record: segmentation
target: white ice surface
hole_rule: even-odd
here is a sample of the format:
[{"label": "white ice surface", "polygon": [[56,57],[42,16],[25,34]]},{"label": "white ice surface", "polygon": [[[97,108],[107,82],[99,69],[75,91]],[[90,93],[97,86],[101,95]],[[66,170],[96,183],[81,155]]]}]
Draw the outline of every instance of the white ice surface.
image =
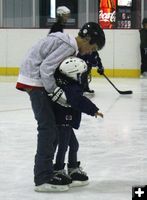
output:
[{"label": "white ice surface", "polygon": [[91,182],[88,186],[77,188],[71,188],[68,192],[60,193],[38,193],[34,192],[33,173],[34,157],[36,149],[36,123],[32,112],[28,95],[15,89],[15,82],[0,82],[0,200],[7,200],[70,200],[131,200],[132,192],[132,186],[137,185],[142,185],[147,184],[147,79],[111,79],[116,86],[121,90],[133,90],[133,95],[119,95],[117,91],[103,78],[93,78],[90,87],[95,90],[95,95],[90,97],[92,101],[96,103],[100,110],[104,115],[104,119],[95,118],[85,115],[84,114],[80,129],[76,133],[80,144],[79,159],[82,163],[83,168],[87,172]]}]

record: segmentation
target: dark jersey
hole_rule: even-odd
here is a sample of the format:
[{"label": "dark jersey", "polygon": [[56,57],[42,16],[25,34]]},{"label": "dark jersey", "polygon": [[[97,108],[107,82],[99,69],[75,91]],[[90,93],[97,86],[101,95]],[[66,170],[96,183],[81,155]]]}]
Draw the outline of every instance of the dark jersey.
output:
[{"label": "dark jersey", "polygon": [[76,83],[77,82],[73,82],[67,84],[62,87],[61,87],[65,93],[67,99],[67,103],[72,106],[70,107],[64,107],[57,103],[54,103],[54,108],[56,119],[57,124],[60,125],[69,125],[76,129],[78,129],[80,125],[81,119],[81,115],[82,113],[86,113],[88,115],[94,116],[97,111],[99,110],[95,104],[90,101],[87,97],[83,96],[83,89],[80,84]]},{"label": "dark jersey", "polygon": [[140,31],[140,47],[143,48],[147,48],[147,29],[142,28]]},{"label": "dark jersey", "polygon": [[58,22],[54,23],[49,32],[50,35],[50,33],[59,32],[63,32],[64,26],[62,23]]},{"label": "dark jersey", "polygon": [[103,68],[102,64],[101,59],[99,56],[98,52],[96,51],[95,51],[90,54],[81,55],[80,53],[77,54],[77,58],[78,57],[84,60],[89,68],[96,66],[99,68]]}]

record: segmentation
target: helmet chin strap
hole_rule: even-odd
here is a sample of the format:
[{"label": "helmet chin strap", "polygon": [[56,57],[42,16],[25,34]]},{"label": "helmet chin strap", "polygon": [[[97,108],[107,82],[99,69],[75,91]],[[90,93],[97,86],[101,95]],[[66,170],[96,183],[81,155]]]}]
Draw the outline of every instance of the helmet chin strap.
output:
[{"label": "helmet chin strap", "polygon": [[77,80],[80,85],[81,83],[81,75],[83,74],[79,73],[77,75]]}]

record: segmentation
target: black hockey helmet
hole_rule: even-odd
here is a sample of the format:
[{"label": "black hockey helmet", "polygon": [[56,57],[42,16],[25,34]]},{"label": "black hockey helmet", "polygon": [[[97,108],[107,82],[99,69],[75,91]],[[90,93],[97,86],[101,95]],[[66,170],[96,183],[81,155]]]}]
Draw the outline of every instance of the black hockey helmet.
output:
[{"label": "black hockey helmet", "polygon": [[147,18],[144,18],[142,22],[142,24],[147,24]]},{"label": "black hockey helmet", "polygon": [[92,38],[90,40],[90,44],[97,44],[98,48],[98,50],[102,49],[104,47],[105,43],[105,35],[103,30],[98,23],[93,22],[89,22],[85,24],[84,24],[82,28],[80,30],[78,34],[79,36],[83,38],[88,37]]}]

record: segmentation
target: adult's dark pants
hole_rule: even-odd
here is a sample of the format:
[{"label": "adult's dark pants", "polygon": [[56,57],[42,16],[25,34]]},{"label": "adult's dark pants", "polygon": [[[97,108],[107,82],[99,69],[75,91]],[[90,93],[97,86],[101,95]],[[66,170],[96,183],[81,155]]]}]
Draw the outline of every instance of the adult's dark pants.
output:
[{"label": "adult's dark pants", "polygon": [[53,176],[53,167],[54,147],[54,143],[56,139],[57,135],[57,131],[58,131],[56,126],[54,114],[52,108],[52,103],[45,90],[43,89],[35,89],[28,92],[28,93],[30,97],[31,103],[35,118],[37,121],[38,128],[37,126],[38,133],[37,138],[37,149],[35,157],[34,172],[34,181],[36,185],[41,185],[39,184],[47,183],[49,179]]}]

